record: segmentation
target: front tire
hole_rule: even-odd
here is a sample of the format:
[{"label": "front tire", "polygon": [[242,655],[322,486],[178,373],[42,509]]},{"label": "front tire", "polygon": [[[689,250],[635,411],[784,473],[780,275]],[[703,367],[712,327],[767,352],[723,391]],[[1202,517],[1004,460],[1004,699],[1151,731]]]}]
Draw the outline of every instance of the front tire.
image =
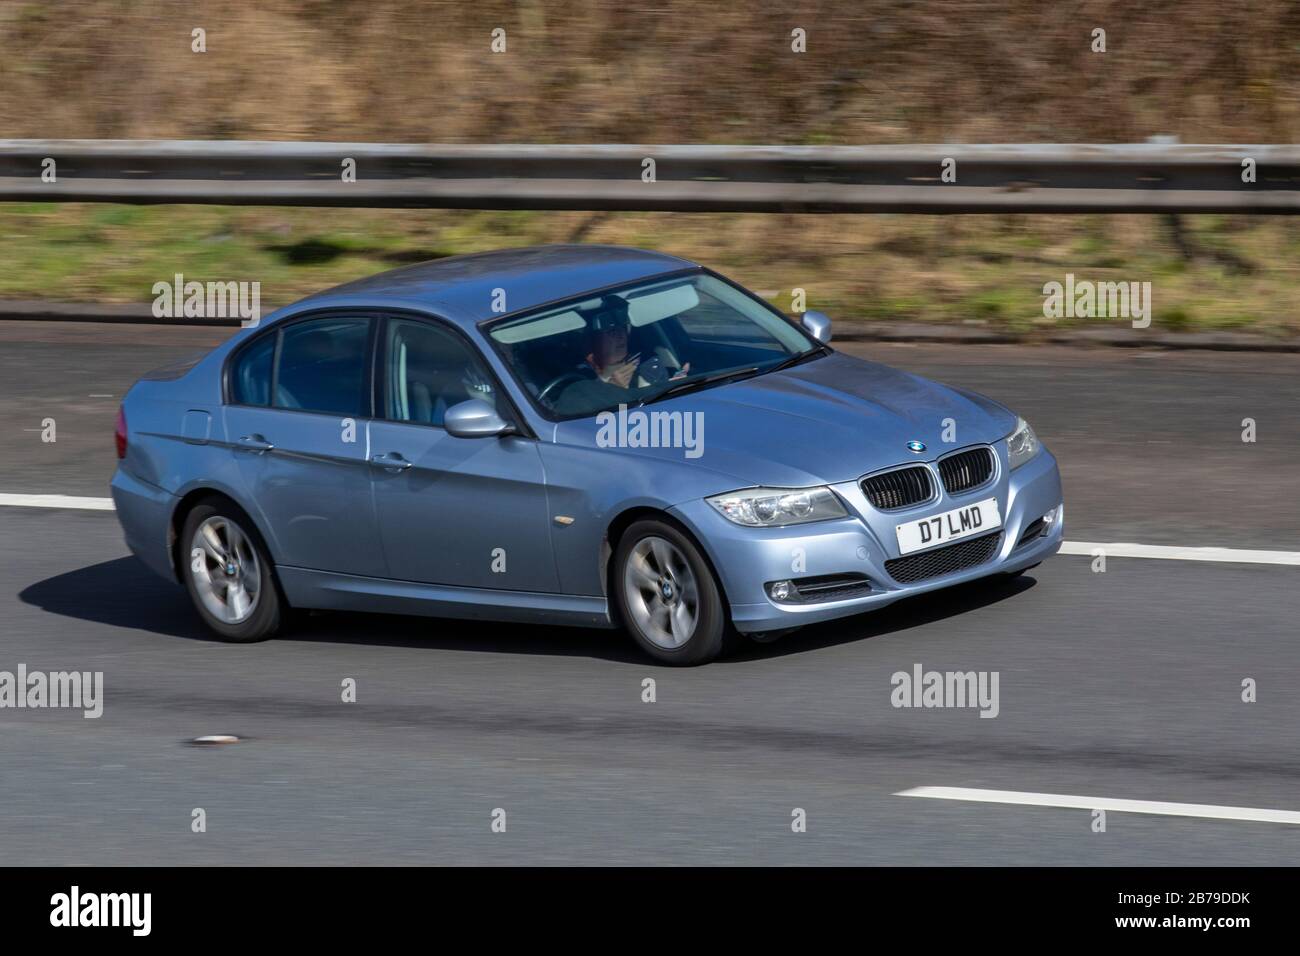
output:
[{"label": "front tire", "polygon": [[642,650],[661,663],[686,667],[714,660],[728,648],[729,628],[719,587],[708,564],[692,541],[676,527],[663,521],[649,519],[635,522],[622,535],[614,556],[613,590],[624,626]]},{"label": "front tire", "polygon": [[281,627],[282,605],[274,577],[273,565],[255,528],[245,513],[231,503],[218,499],[209,499],[197,504],[186,517],[181,534],[183,568],[186,588],[205,626],[222,640],[241,643],[259,641],[271,636]]}]

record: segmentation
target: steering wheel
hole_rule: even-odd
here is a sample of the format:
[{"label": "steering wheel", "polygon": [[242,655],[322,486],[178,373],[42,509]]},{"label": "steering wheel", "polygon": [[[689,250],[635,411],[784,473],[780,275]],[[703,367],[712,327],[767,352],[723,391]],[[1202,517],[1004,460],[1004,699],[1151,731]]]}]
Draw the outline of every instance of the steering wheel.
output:
[{"label": "steering wheel", "polygon": [[553,393],[558,393],[562,388],[574,383],[587,380],[592,377],[577,371],[567,371],[558,375],[545,385],[538,393],[537,400],[548,405],[552,404]]}]

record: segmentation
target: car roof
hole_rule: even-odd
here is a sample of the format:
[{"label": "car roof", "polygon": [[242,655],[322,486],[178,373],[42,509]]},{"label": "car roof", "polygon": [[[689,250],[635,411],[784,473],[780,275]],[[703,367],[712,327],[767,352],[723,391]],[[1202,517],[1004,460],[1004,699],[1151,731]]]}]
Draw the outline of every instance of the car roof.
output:
[{"label": "car roof", "polygon": [[[458,324],[469,325],[501,315],[515,313],[610,286],[697,266],[691,261],[658,252],[607,245],[558,244],[492,251],[444,258],[392,270],[341,285],[305,299],[298,306],[325,307],[335,298],[354,304],[360,297],[370,300],[380,308],[386,299],[405,304],[417,303]],[[504,309],[494,306],[500,296],[496,289],[504,291]]]}]

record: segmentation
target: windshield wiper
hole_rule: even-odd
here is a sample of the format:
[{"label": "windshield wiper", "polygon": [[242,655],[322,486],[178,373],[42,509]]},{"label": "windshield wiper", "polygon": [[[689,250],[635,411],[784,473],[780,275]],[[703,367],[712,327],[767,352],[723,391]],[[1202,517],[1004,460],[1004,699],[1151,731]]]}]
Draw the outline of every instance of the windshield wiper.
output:
[{"label": "windshield wiper", "polygon": [[829,347],[824,344],[812,350],[791,356],[776,364],[763,369],[764,374],[783,370],[792,367],[812,358],[823,356],[829,353]]},{"label": "windshield wiper", "polygon": [[763,367],[756,366],[717,373],[699,378],[683,380],[671,384],[666,388],[638,402],[637,407],[675,395],[705,387],[725,381],[751,377],[755,375],[783,370],[811,359],[829,354],[830,348],[824,344],[810,351],[790,356],[774,365]]},{"label": "windshield wiper", "polygon": [[760,373],[759,366],[716,373],[693,379],[688,379],[672,383],[662,390],[641,400],[636,406],[640,407],[667,397],[702,388],[728,380],[746,378]]}]

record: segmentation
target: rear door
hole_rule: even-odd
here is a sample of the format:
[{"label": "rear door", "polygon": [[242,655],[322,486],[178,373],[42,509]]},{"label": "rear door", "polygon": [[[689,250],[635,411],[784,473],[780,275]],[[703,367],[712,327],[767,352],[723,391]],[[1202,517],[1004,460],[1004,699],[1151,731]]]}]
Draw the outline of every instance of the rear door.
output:
[{"label": "rear door", "polygon": [[369,576],[384,576],[386,566],[375,526],[367,448],[371,398],[370,373],[375,318],[354,313],[327,313],[281,323],[243,347],[232,359],[227,386],[229,403],[225,408],[226,434],[244,485],[244,501],[251,504],[270,533],[277,563],[287,566]]},{"label": "rear door", "polygon": [[377,521],[391,578],[452,586],[556,593],[558,584],[551,542],[543,467],[535,438],[516,435],[464,439],[448,434],[442,424],[448,408],[474,398],[489,402],[506,421],[520,421],[477,349],[463,334],[438,320],[396,315],[385,318],[379,344],[377,415],[371,426],[371,476]]}]

